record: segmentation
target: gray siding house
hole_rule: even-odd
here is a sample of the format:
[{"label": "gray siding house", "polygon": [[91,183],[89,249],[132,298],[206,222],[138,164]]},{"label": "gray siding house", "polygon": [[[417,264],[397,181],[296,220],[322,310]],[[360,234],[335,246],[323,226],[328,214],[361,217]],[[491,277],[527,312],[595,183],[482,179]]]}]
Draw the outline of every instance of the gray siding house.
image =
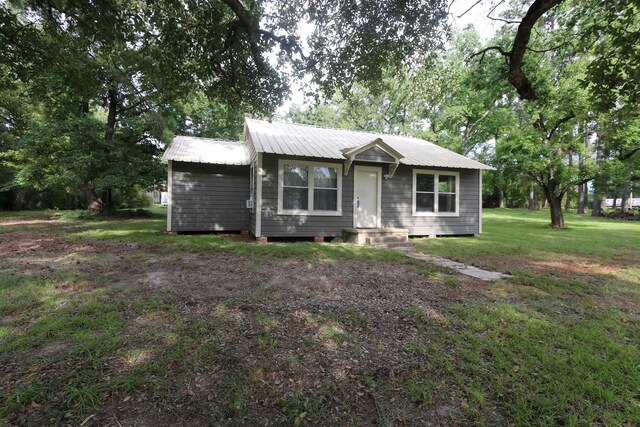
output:
[{"label": "gray siding house", "polygon": [[243,141],[229,141],[177,136],[162,157],[168,164],[168,203],[167,230],[177,232],[246,230],[262,240],[269,237],[328,237],[355,235],[355,241],[366,242],[358,234],[376,236],[391,233],[410,235],[473,235],[482,233],[481,208],[482,170],[490,167],[420,139],[398,136],[246,119]]}]

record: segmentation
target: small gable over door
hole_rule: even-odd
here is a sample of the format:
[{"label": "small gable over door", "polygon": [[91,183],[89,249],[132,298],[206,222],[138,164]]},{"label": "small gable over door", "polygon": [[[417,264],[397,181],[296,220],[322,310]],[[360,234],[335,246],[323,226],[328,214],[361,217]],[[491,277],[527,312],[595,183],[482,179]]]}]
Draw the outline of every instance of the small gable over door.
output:
[{"label": "small gable over door", "polygon": [[377,145],[371,147],[366,150],[359,153],[354,156],[354,160],[368,161],[372,162],[395,163],[396,159]]},{"label": "small gable over door", "polygon": [[351,165],[355,161],[362,161],[389,164],[389,173],[385,175],[385,178],[391,178],[398,166],[400,161],[404,156],[386,143],[380,138],[376,138],[375,140],[355,148],[350,149],[346,149],[343,153],[346,159],[345,163],[344,174],[348,175]]}]

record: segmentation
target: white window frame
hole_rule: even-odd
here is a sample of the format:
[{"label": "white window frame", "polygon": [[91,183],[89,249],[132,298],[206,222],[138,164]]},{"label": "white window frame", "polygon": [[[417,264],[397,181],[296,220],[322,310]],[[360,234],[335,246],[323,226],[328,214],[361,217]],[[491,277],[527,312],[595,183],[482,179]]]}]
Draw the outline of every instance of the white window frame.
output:
[{"label": "white window frame", "polygon": [[[278,164],[278,206],[277,215],[284,215],[321,216],[342,216],[342,164],[338,163],[328,163],[304,161],[284,159],[279,159]],[[308,210],[287,210],[283,208],[284,165],[307,166],[309,171],[308,180]],[[329,167],[337,170],[337,211],[319,211],[313,210],[314,202],[314,167]]]},{"label": "white window frame", "polygon": [[168,186],[167,205],[167,231],[170,232],[172,231],[172,219],[173,197],[173,161],[168,159],[168,183],[167,188]]},{"label": "white window frame", "polygon": [[[413,172],[412,197],[412,216],[431,216],[454,217],[459,217],[460,185],[460,176],[459,172],[453,171],[414,169]],[[434,175],[434,212],[421,211],[417,211],[416,207],[417,195],[417,174],[427,174]],[[455,192],[456,197],[455,208],[455,212],[439,212],[438,206],[439,200],[439,175],[451,176],[455,176],[456,181]]]}]

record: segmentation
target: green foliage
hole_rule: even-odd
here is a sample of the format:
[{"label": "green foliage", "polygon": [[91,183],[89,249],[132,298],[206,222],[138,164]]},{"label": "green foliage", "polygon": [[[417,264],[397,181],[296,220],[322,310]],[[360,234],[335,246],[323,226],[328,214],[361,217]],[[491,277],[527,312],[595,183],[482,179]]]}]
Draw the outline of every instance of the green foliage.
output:
[{"label": "green foliage", "polygon": [[[635,132],[640,86],[637,76],[638,36],[640,32],[640,10],[635,2],[626,0],[607,2],[585,0],[578,2],[565,2],[543,17],[534,31],[525,60],[525,69],[541,99],[534,104],[550,119],[554,112],[573,113],[579,125],[572,128],[571,135],[560,136],[567,142],[572,135],[575,141],[554,152],[541,155],[546,159],[548,176],[562,182],[560,186],[594,179],[596,198],[611,194],[608,190],[637,180],[640,167],[636,154],[640,151],[640,140]],[[589,141],[593,133],[597,135],[595,151],[601,160],[597,169],[588,161],[592,156],[590,149],[581,149],[585,144],[580,139]],[[527,6],[516,2],[504,17],[511,20],[522,15]],[[570,153],[577,154],[583,161],[579,171],[571,172],[567,164]],[[514,35],[515,25],[506,25],[501,32]],[[566,158],[565,163],[550,160],[553,156]]]},{"label": "green foliage", "polygon": [[128,193],[138,187],[148,188],[164,180],[165,168],[160,163],[157,156],[158,147],[151,141],[143,143],[131,144],[125,139],[116,139],[110,142],[104,141],[104,126],[96,117],[70,117],[64,120],[53,117],[48,113],[43,113],[41,119],[33,120],[30,127],[13,146],[12,150],[7,151],[1,155],[5,165],[11,167],[15,172],[13,179],[5,184],[5,188],[31,187],[38,191],[51,190],[67,194],[83,195],[87,183],[91,183],[94,190],[99,193],[109,189],[120,189]]},{"label": "green foliage", "polygon": [[502,101],[500,79],[496,77],[497,62],[489,57],[482,61],[481,67],[469,67],[467,61],[472,53],[481,47],[478,33],[471,27],[458,34],[454,34],[450,50],[437,56],[424,59],[416,69],[387,69],[374,86],[361,84],[352,85],[349,91],[335,96],[328,101],[306,109],[295,107],[285,117],[296,122],[360,130],[411,135],[424,138],[466,155],[479,151],[482,144],[494,137],[502,124],[509,117],[508,104]]},{"label": "green foliage", "polygon": [[637,2],[632,0],[596,1],[584,0],[566,11],[566,25],[572,25],[579,29],[581,36],[581,46],[594,56],[586,68],[585,85],[589,88],[598,104],[598,109],[604,111],[622,108],[636,108],[640,94],[640,68],[637,59],[640,55],[640,7]]},{"label": "green foliage", "polygon": [[386,70],[383,78],[376,83],[375,89],[370,89],[366,85],[358,84],[353,85],[349,93],[340,93],[333,96],[329,101],[305,108],[293,106],[284,118],[299,123],[364,131],[400,134],[419,135],[425,132],[425,127],[420,116],[417,114],[425,97],[426,86],[424,73],[426,66],[414,73],[405,70],[400,73],[396,71]]},{"label": "green foliage", "polygon": [[[10,53],[18,58],[12,65],[14,73],[25,89],[24,111],[13,111],[13,116],[24,122],[25,126],[9,128],[12,139],[1,159],[14,173],[13,179],[5,184],[5,189],[25,187],[40,191],[52,191],[80,195],[90,192],[95,195],[116,189],[128,189],[139,185],[149,186],[162,177],[162,168],[158,163],[157,124],[162,113],[161,107],[150,113],[150,106],[159,100],[159,91],[146,91],[145,86],[150,84],[148,75],[145,55],[126,44],[133,43],[134,23],[127,27],[118,14],[131,6],[121,3],[122,11],[111,5],[94,10],[70,3],[63,3],[54,8],[42,8],[34,3],[14,7],[3,5],[2,16],[16,31],[2,40]],[[26,42],[37,43],[47,50],[23,48]],[[107,109],[103,109],[105,92],[109,94]],[[107,120],[107,110],[117,113]],[[24,66],[29,63],[36,64],[34,68]]]},{"label": "green foliage", "polygon": [[[0,5],[0,65],[2,73],[0,84],[0,148],[3,153],[1,174],[9,176],[2,189],[29,188],[39,192],[58,191],[77,195],[86,194],[88,207],[103,209],[112,203],[112,192],[156,185],[163,175],[157,161],[162,145],[168,143],[174,133],[237,139],[241,133],[242,113],[269,114],[280,104],[289,89],[287,70],[306,73],[329,94],[358,82],[374,85],[391,65],[406,65],[440,45],[447,3],[442,0],[424,0],[410,7],[395,0],[378,3],[375,8],[310,1],[302,4],[276,1],[245,4],[235,0],[223,2],[110,2],[93,7],[73,0],[46,4],[37,1],[5,2]],[[297,26],[306,19],[314,25],[305,47],[297,33]],[[269,55],[280,50],[281,56],[273,62]],[[376,25],[380,19],[394,23],[388,26]],[[345,44],[345,34],[356,35]]]},{"label": "green foliage", "polygon": [[483,145],[497,136],[505,123],[512,120],[513,114],[509,109],[509,102],[502,97],[506,89],[506,84],[501,77],[502,59],[491,55],[483,55],[478,58],[473,56],[483,48],[479,35],[472,25],[463,31],[453,35],[450,48],[442,57],[438,65],[439,70],[434,70],[440,77],[431,81],[441,87],[433,92],[428,102],[432,105],[425,113],[438,143],[454,151],[467,155],[473,153],[479,155]]},{"label": "green foliage", "polygon": [[296,69],[310,75],[313,83],[317,84],[325,95],[330,97],[337,91],[346,96],[354,83],[361,83],[375,93],[377,84],[383,80],[386,71],[390,69],[396,70],[422,62],[442,46],[446,29],[447,2],[443,0],[420,0],[409,3],[399,0],[385,0],[370,4],[351,2],[328,2],[309,0],[292,3],[288,1],[277,0],[274,8],[281,11],[280,27],[285,28],[306,21],[312,24],[312,32],[306,41],[309,48],[308,56],[300,61]]},{"label": "green foliage", "polygon": [[181,135],[190,135],[204,137],[234,140],[238,140],[242,138],[244,118],[244,114],[235,106],[207,98],[203,92],[193,92],[189,98],[179,102],[176,113],[176,122],[175,133]]}]

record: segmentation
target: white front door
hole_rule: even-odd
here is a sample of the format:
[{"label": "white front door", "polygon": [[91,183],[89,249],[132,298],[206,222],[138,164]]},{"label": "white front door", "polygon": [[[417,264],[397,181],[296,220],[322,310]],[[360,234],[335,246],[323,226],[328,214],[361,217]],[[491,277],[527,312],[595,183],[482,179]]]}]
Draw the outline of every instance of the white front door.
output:
[{"label": "white front door", "polygon": [[372,167],[354,166],[355,173],[354,192],[354,224],[355,228],[376,228],[380,226],[380,211],[381,169]]}]

